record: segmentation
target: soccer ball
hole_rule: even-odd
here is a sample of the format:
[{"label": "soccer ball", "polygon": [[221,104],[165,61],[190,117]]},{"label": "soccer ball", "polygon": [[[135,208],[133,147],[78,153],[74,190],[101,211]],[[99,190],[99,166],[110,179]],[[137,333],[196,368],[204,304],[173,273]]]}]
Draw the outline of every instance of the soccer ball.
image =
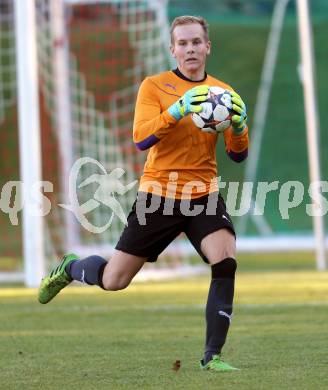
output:
[{"label": "soccer ball", "polygon": [[203,131],[211,133],[217,133],[222,132],[229,128],[231,124],[231,118],[235,113],[232,109],[232,104],[230,92],[220,87],[214,86],[216,87],[210,87],[208,93],[207,100],[200,104],[203,108],[201,112],[192,114],[192,119],[195,125]]}]

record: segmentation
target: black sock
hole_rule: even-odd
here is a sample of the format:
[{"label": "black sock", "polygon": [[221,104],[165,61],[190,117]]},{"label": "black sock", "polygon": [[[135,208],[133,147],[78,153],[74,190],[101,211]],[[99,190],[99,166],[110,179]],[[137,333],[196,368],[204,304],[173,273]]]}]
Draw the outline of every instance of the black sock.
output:
[{"label": "black sock", "polygon": [[103,274],[107,261],[101,257],[94,255],[81,260],[77,260],[72,262],[67,265],[65,269],[68,274],[72,279],[91,285],[97,285],[103,288],[102,279]]},{"label": "black sock", "polygon": [[212,280],[210,286],[206,308],[206,322],[207,326],[206,331],[206,339],[204,360],[205,364],[212,359],[212,356],[220,353],[226,339],[231,320],[234,291],[234,283],[235,273],[237,266],[236,260],[232,258],[227,258],[212,266]]}]

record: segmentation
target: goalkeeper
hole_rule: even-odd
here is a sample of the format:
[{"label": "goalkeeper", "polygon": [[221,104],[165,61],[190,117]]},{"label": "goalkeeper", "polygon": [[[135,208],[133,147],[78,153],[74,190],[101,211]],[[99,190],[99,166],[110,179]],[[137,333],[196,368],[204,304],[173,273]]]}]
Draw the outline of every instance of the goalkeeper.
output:
[{"label": "goalkeeper", "polygon": [[134,142],[139,149],[149,151],[141,179],[137,198],[128,217],[128,224],[124,229],[112,257],[108,262],[100,256],[91,256],[82,260],[73,254],[66,255],[58,267],[51,272],[41,283],[39,291],[39,301],[46,304],[74,279],[112,291],[126,288],[146,261],[156,262],[158,255],[183,231],[203,260],[210,265],[212,275],[206,307],[206,329],[204,353],[200,363],[200,368],[218,371],[234,371],[234,367],[222,360],[221,351],[225,343],[232,316],[236,262],[235,231],[218,188],[217,179],[216,146],[218,135],[201,131],[193,123],[189,114],[203,110],[199,103],[206,100],[209,86],[218,86],[231,91],[233,107],[236,114],[232,117],[232,126],[224,132],[223,137],[227,154],[234,161],[239,163],[248,156],[248,130],[245,104],[229,85],[207,74],[205,70],[206,60],[212,47],[208,36],[208,25],[202,17],[182,16],[174,20],[171,27],[171,52],[178,65],[176,69],[146,78],[140,86],[136,104],[133,133]]}]

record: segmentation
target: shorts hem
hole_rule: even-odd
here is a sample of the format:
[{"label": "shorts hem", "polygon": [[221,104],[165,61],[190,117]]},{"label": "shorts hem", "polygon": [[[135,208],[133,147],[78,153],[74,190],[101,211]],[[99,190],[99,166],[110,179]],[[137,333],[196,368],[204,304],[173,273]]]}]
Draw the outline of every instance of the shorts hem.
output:
[{"label": "shorts hem", "polygon": [[156,262],[158,257],[158,254],[156,257],[148,254],[143,254],[139,252],[139,253],[136,251],[122,247],[117,245],[115,248],[116,249],[123,252],[127,254],[133,255],[134,256],[146,258],[146,262]]}]

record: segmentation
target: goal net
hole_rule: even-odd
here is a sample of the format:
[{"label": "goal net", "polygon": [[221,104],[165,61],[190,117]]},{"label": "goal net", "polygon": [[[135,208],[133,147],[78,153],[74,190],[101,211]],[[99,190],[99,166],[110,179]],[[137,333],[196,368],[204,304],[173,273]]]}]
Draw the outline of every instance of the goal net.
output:
[{"label": "goal net", "polygon": [[5,196],[5,188],[6,183],[19,180],[19,172],[17,118],[16,89],[15,46],[14,17],[13,2],[8,0],[1,0],[0,3],[0,153],[1,157],[0,172],[0,186],[1,190],[0,213],[0,272],[3,276],[0,280],[4,280],[9,281],[17,279],[17,276],[21,275],[21,264],[22,242],[21,238],[22,230],[19,221],[14,213],[9,214],[10,207],[14,207],[9,196]]},{"label": "goal net", "polygon": [[[40,99],[43,144],[43,178],[56,184],[51,205],[68,204],[73,203],[72,192],[76,192],[78,205],[83,205],[93,199],[94,203],[86,215],[78,217],[69,211],[55,207],[47,219],[52,241],[61,243],[55,247],[60,251],[69,249],[82,255],[94,248],[102,253],[111,251],[124,226],[119,218],[113,218],[107,203],[109,197],[115,196],[115,189],[110,187],[116,183],[111,182],[110,172],[118,168],[125,172],[121,179],[125,183],[132,183],[142,171],[145,154],[136,150],[131,140],[131,133],[136,95],[139,85],[146,75],[157,73],[169,67],[168,43],[168,26],[166,18],[166,1],[61,1],[37,0],[37,30],[40,83]],[[136,187],[118,199],[125,213],[131,207],[136,194]],[[77,167],[76,177],[72,172],[72,165]]]}]

